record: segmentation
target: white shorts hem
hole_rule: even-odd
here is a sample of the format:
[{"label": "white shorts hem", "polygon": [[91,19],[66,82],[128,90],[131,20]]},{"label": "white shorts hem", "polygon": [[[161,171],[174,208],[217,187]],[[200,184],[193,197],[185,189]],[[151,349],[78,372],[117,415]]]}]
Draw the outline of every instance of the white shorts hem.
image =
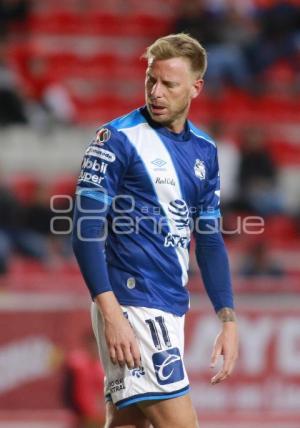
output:
[{"label": "white shorts hem", "polygon": [[153,392],[140,394],[123,399],[115,403],[117,409],[121,409],[129,406],[136,403],[144,401],[161,400],[174,398],[187,394],[189,391],[189,385],[187,385],[187,386],[179,390],[167,393],[168,392],[159,393]]}]

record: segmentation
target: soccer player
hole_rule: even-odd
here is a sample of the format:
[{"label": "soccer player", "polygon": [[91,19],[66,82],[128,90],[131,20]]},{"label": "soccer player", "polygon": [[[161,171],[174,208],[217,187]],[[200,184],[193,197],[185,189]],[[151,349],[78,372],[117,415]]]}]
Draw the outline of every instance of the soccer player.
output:
[{"label": "soccer player", "polygon": [[77,189],[77,204],[74,215],[73,247],[84,278],[92,297],[92,323],[106,376],[105,392],[107,401],[106,427],[132,427],[145,428],[151,425],[157,428],[194,428],[199,425],[190,399],[189,384],[183,360],[184,342],[184,318],[189,306],[189,296],[186,288],[190,240],[193,232],[196,240],[196,254],[205,286],[221,324],[221,329],[215,341],[210,365],[214,367],[219,356],[223,356],[223,367],[210,379],[213,385],[226,379],[232,372],[237,355],[238,338],[227,255],[219,228],[220,196],[217,150],[214,141],[187,119],[191,101],[201,93],[206,65],[206,51],[196,40],[185,34],[176,34],[160,38],[147,48],[145,55],[148,62],[145,83],[146,105],[101,127],[85,153]]}]

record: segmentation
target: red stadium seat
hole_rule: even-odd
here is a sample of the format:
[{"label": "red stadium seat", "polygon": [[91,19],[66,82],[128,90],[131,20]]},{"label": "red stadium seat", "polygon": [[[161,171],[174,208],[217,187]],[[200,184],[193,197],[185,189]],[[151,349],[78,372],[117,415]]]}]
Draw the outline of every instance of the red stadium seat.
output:
[{"label": "red stadium seat", "polygon": [[94,35],[98,34],[116,36],[129,36],[133,37],[140,36],[149,36],[154,37],[159,35],[169,33],[172,23],[169,18],[159,17],[151,15],[121,15],[109,13],[89,12],[79,13],[64,11],[57,11],[49,13],[33,13],[29,21],[29,26],[34,34],[76,35],[83,34],[87,35],[90,34]]},{"label": "red stadium seat", "polygon": [[29,203],[32,199],[39,185],[39,181],[34,175],[23,173],[25,174],[18,174],[13,177],[10,182],[10,187],[12,191],[19,201],[24,204]]},{"label": "red stadium seat", "polygon": [[76,184],[76,177],[72,175],[62,175],[52,181],[49,186],[49,195],[66,195],[73,196],[75,192]]}]

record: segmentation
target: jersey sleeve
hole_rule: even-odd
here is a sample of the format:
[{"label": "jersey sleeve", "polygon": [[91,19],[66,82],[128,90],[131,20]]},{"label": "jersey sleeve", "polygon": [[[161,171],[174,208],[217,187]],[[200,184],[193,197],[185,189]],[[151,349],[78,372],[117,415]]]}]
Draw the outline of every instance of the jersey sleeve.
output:
[{"label": "jersey sleeve", "polygon": [[117,193],[130,161],[130,148],[125,136],[111,126],[106,126],[98,129],[94,138],[86,150],[82,161],[80,174],[78,180],[76,194],[92,198],[100,201],[109,204]]},{"label": "jersey sleeve", "polygon": [[210,160],[207,164],[206,178],[204,181],[204,187],[198,202],[198,216],[202,219],[215,219],[221,217],[220,208],[220,178],[218,161],[217,150],[213,145],[212,148],[213,151]]}]

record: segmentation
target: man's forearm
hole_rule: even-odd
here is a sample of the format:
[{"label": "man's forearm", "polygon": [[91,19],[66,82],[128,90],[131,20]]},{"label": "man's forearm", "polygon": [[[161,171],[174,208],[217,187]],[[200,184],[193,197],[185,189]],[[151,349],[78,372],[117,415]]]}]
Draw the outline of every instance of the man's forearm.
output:
[{"label": "man's forearm", "polygon": [[216,232],[211,234],[203,234],[201,232],[196,234],[196,255],[199,267],[201,271],[204,284],[208,295],[217,313],[225,308],[229,308],[233,309],[233,297],[227,252],[220,232]]},{"label": "man's forearm", "polygon": [[96,296],[94,300],[102,316],[105,321],[111,322],[115,320],[116,316],[123,315],[121,307],[116,298],[114,293],[111,291],[107,291]]}]

